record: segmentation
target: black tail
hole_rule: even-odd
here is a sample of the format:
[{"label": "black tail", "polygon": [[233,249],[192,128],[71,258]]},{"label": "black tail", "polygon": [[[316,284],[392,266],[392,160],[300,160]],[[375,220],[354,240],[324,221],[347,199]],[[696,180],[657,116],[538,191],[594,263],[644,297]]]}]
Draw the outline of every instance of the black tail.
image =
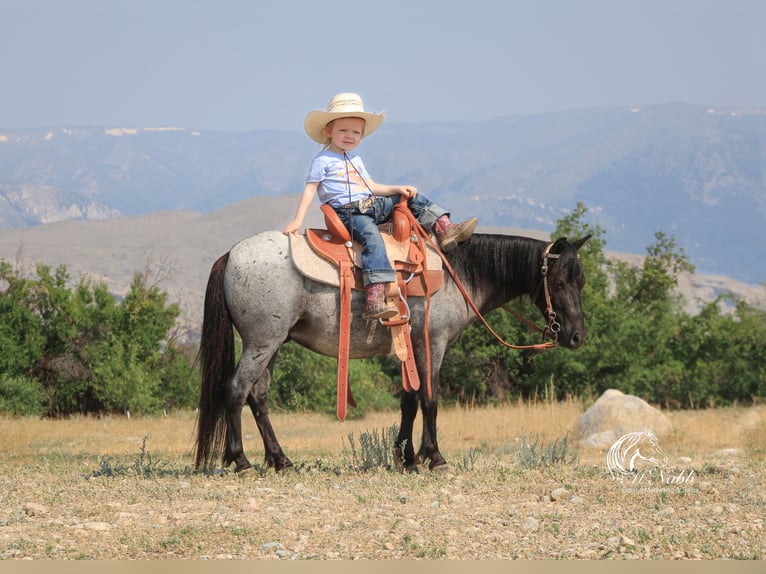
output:
[{"label": "black tail", "polygon": [[233,375],[235,367],[235,351],[232,321],[226,306],[223,279],[229,253],[225,253],[213,264],[206,289],[200,351],[202,377],[199,403],[198,428],[196,445],[195,468],[208,468],[222,457],[227,427],[223,402],[223,387]]}]

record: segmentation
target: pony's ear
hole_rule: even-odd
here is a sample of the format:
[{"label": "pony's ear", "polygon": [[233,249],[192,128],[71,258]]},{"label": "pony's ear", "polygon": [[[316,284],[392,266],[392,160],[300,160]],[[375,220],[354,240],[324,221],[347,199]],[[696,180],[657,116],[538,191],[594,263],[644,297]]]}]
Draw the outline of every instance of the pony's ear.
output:
[{"label": "pony's ear", "polygon": [[578,250],[591,238],[590,234],[586,236],[574,242],[573,241],[573,246]]}]

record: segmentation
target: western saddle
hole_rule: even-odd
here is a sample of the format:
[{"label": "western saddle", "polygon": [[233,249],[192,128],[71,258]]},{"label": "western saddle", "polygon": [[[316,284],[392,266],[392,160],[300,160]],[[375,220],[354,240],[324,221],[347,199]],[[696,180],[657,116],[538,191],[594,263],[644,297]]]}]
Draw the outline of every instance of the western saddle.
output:
[{"label": "western saddle", "polygon": [[[391,330],[394,351],[401,362],[403,387],[406,391],[419,390],[420,384],[411,342],[408,296],[426,296],[426,331],[429,309],[430,295],[439,289],[443,282],[443,272],[439,255],[433,253],[433,247],[428,246],[429,234],[422,228],[404,203],[398,203],[394,208],[391,222],[382,225],[381,230],[390,260],[396,273],[396,283],[387,286],[386,297],[393,300],[399,306],[399,316],[380,322]],[[360,268],[359,244],[355,243],[335,211],[328,205],[321,205],[327,229],[305,229],[306,242],[314,253],[337,268],[340,300],[337,394],[336,416],[342,421],[346,418],[348,404],[356,406],[348,381],[348,366],[350,345],[351,301],[352,289],[363,290]]]}]

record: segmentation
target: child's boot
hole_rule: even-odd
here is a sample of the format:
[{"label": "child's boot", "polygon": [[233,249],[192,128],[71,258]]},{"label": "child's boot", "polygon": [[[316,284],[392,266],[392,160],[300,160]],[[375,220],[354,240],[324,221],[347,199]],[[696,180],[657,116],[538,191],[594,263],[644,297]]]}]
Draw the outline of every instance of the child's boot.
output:
[{"label": "child's boot", "polygon": [[390,319],[399,313],[398,309],[393,302],[388,302],[385,296],[385,283],[374,283],[366,286],[365,290],[366,302],[363,318],[375,320],[378,319]]},{"label": "child's boot", "polygon": [[450,220],[448,215],[442,215],[436,221],[433,228],[436,238],[442,251],[446,253],[453,250],[459,244],[471,237],[477,225],[478,221],[475,217],[454,225]]}]

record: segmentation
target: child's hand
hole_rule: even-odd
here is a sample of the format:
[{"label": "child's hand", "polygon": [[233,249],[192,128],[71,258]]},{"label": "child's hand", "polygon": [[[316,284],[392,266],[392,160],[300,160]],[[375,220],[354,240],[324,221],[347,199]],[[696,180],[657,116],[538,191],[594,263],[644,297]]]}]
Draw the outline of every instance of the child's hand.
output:
[{"label": "child's hand", "polygon": [[295,233],[299,231],[300,227],[300,223],[296,222],[298,221],[293,220],[287,225],[283,233],[286,235],[290,233]]},{"label": "child's hand", "polygon": [[408,199],[414,198],[417,193],[416,187],[412,186],[405,186],[400,186],[400,195]]}]

